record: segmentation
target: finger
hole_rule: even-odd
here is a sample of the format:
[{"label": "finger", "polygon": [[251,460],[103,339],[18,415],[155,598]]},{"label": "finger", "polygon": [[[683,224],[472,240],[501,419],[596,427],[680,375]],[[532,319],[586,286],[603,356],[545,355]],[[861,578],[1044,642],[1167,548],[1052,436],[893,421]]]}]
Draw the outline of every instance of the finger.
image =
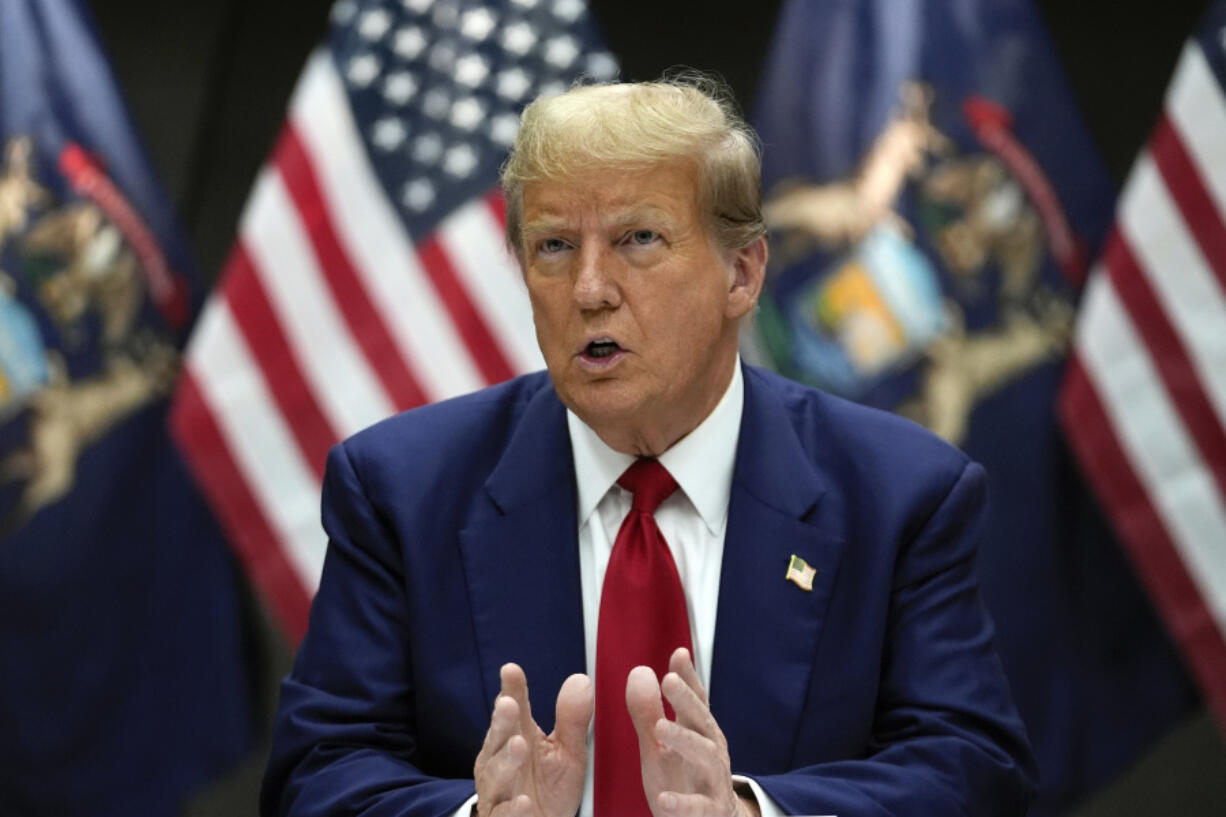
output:
[{"label": "finger", "polygon": [[670,671],[664,678],[661,684],[662,692],[675,712],[677,723],[694,730],[713,740],[719,739],[723,735],[705,700],[676,673]]},{"label": "finger", "polygon": [[696,774],[701,780],[693,782],[692,788],[699,790],[709,790],[711,786],[725,779],[731,779],[727,760],[722,755],[720,747],[714,741],[695,731],[665,719],[661,719],[656,722],[654,729],[654,737],[663,746],[679,755],[689,764],[692,774]]},{"label": "finger", "polygon": [[655,673],[650,667],[638,666],[631,670],[627,678],[626,691],[626,701],[628,710],[640,741],[640,750],[646,744],[654,744],[654,723],[664,717],[663,702]]},{"label": "finger", "polygon": [[519,706],[515,700],[507,696],[500,695],[496,698],[489,728],[478,757],[487,756],[492,757],[493,754],[502,749],[508,739],[512,736],[519,733]]},{"label": "finger", "polygon": [[695,691],[704,704],[708,704],[708,698],[707,693],[699,677],[691,657],[689,650],[684,647],[678,647],[670,657],[669,666],[669,671],[677,673],[688,686]]},{"label": "finger", "polygon": [[474,781],[478,797],[478,802],[483,804],[480,810],[486,814],[490,814],[492,810],[515,796],[519,786],[520,771],[528,756],[527,742],[522,735],[516,734],[510,737],[502,747],[492,753],[479,755],[474,767]]},{"label": "finger", "polygon": [[514,663],[506,663],[500,669],[500,676],[501,686],[500,695],[509,697],[516,702],[519,708],[519,723],[522,733],[527,738],[535,734],[536,724],[532,717],[530,701],[525,673],[520,666]]},{"label": "finger", "polygon": [[588,727],[593,715],[594,707],[594,693],[591,681],[585,674],[575,674],[567,677],[560,690],[557,699],[554,736],[573,756],[585,756]]}]

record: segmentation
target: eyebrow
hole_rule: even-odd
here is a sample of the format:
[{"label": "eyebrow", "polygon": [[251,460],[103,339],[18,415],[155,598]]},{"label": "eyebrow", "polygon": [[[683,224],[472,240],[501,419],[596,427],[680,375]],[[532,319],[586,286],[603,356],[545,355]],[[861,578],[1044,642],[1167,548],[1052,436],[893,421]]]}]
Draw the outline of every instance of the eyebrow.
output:
[{"label": "eyebrow", "polygon": [[525,239],[538,237],[564,231],[566,228],[566,223],[561,220],[539,220],[531,222],[525,222],[521,228],[521,234]]},{"label": "eyebrow", "polygon": [[[666,227],[675,228],[676,224],[675,220],[664,208],[648,205],[632,208],[611,217],[605,222],[607,226],[615,229],[624,229],[632,225],[642,223],[664,223]],[[564,218],[550,218],[546,217],[523,224],[522,235],[526,238],[533,238],[574,229],[572,220]]]}]

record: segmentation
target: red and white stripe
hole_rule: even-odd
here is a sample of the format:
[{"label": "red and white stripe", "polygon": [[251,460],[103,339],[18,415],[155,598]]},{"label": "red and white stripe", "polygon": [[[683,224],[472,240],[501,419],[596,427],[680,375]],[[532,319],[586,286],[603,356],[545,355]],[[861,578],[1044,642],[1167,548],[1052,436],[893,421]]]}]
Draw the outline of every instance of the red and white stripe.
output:
[{"label": "red and white stripe", "polygon": [[498,192],[468,203],[447,217],[435,233],[414,246],[368,163],[331,57],[321,51],[311,58],[295,93],[286,127],[248,202],[236,247],[192,337],[172,419],[175,433],[254,582],[294,643],[305,632],[309,602],[318,584],[327,540],[319,524],[319,496],[326,451],[339,440],[397,411],[464,393],[544,365],[534,340],[530,309],[518,269],[503,243],[504,210]]},{"label": "red and white stripe", "polygon": [[1061,402],[1061,417],[1072,444],[1219,719],[1226,726],[1226,98],[1198,45],[1190,42],[1183,54],[1167,96],[1165,112],[1121,195],[1116,228],[1084,294],[1077,330],[1074,357]]}]

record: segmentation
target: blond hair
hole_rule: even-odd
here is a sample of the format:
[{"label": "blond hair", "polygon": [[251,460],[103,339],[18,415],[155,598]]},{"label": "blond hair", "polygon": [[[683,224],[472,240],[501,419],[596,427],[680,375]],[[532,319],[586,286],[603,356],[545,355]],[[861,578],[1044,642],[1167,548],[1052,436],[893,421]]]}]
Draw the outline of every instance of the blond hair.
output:
[{"label": "blond hair", "polygon": [[579,85],[560,95],[538,98],[525,109],[516,142],[502,169],[502,185],[507,202],[507,241],[522,258],[523,190],[527,183],[573,179],[594,169],[619,168],[630,170],[645,169],[680,158],[694,161],[698,170],[700,203],[715,241],[725,250],[741,249],[767,233],[761,210],[760,159],[757,137],[737,111],[730,92],[724,82],[688,70],[653,82]]}]

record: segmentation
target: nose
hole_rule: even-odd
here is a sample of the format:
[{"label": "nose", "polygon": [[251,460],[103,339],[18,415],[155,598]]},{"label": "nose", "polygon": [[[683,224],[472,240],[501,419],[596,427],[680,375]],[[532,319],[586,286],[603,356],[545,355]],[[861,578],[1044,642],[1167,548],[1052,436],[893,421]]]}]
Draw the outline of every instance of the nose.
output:
[{"label": "nose", "polygon": [[599,242],[585,242],[581,249],[579,263],[574,282],[574,297],[576,305],[582,310],[587,311],[615,308],[621,304],[622,296],[620,287],[614,274],[615,256],[606,246],[599,246]]}]

